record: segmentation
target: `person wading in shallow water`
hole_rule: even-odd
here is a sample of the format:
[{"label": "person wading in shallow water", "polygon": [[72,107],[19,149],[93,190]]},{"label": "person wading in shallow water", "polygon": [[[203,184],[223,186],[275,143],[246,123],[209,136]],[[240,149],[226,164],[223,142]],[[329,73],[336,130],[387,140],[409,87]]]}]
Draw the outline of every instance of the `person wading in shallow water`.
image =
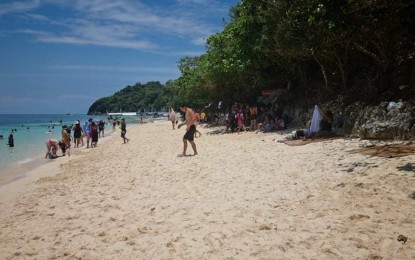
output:
[{"label": "person wading in shallow water", "polygon": [[179,128],[184,125],[186,125],[186,132],[183,138],[183,153],[179,155],[180,157],[185,156],[186,156],[187,146],[187,140],[191,144],[194,154],[195,155],[199,154],[197,152],[196,145],[194,141],[196,130],[194,111],[190,108],[184,105],[180,105],[180,109],[184,114],[185,112],[185,122],[178,125],[178,129]]},{"label": "person wading in shallow water", "polygon": [[13,134],[10,134],[8,138],[8,146],[10,147],[14,147],[14,138]]}]

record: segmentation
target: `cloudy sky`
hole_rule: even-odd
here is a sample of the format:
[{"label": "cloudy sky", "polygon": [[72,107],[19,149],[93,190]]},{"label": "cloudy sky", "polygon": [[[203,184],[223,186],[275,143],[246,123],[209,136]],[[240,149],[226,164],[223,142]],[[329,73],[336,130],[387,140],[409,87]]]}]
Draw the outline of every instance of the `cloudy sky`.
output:
[{"label": "cloudy sky", "polygon": [[199,55],[205,52],[205,40],[209,35],[222,31],[224,26],[224,20],[229,21],[229,9],[239,1],[237,0],[14,0],[0,1],[0,114],[21,113],[86,113],[90,105],[100,97],[109,96],[128,85],[132,85],[138,82],[159,81],[164,84],[168,79],[175,79],[179,76],[178,61],[181,57]]}]

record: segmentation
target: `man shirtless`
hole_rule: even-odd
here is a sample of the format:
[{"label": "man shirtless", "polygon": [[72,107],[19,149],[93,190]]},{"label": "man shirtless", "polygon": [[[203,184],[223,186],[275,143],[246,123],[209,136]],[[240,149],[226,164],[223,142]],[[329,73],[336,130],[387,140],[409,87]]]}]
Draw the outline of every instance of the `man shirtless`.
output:
[{"label": "man shirtless", "polygon": [[178,125],[178,129],[179,128],[184,125],[186,125],[186,132],[183,138],[183,152],[180,156],[186,156],[187,146],[187,141],[189,141],[191,145],[195,155],[199,154],[197,152],[196,145],[194,141],[194,137],[196,132],[195,118],[194,114],[195,114],[193,110],[184,105],[180,105],[180,109],[184,114],[185,112],[185,122]]}]

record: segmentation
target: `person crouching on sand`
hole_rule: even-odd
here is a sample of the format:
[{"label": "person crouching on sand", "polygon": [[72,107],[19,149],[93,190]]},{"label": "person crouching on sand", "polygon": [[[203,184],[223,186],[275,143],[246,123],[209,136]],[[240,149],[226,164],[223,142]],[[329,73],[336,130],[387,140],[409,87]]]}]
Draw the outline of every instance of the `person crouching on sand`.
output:
[{"label": "person crouching on sand", "polygon": [[45,155],[45,159],[47,159],[48,158],[50,154],[55,155],[58,149],[61,148],[62,152],[62,154],[65,154],[66,148],[65,144],[55,139],[53,139],[49,138],[46,142],[47,151]]},{"label": "person crouching on sand", "polygon": [[187,146],[187,141],[189,141],[191,145],[195,155],[199,154],[197,152],[196,145],[194,141],[194,137],[196,132],[195,120],[194,111],[186,106],[181,104],[180,109],[184,114],[185,112],[185,122],[178,125],[178,129],[179,128],[184,125],[186,125],[186,132],[184,136],[183,137],[183,152],[180,156],[186,156]]}]

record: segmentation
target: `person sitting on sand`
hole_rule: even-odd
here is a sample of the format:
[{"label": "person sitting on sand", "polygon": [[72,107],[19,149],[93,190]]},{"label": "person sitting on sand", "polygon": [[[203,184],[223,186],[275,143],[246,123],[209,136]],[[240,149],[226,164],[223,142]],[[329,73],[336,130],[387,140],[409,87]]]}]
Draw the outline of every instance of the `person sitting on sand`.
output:
[{"label": "person sitting on sand", "polygon": [[332,132],[333,114],[330,110],[327,110],[324,112],[320,110],[320,112],[323,118],[321,119],[320,124],[320,133],[328,133],[328,134]]},{"label": "person sitting on sand", "polygon": [[269,113],[263,123],[258,124],[258,131],[261,131],[265,133],[267,132],[271,132],[271,131],[275,130],[275,122],[272,117]]},{"label": "person sitting on sand", "polygon": [[275,122],[275,129],[278,130],[284,130],[286,128],[284,120],[281,118],[276,117]]}]

